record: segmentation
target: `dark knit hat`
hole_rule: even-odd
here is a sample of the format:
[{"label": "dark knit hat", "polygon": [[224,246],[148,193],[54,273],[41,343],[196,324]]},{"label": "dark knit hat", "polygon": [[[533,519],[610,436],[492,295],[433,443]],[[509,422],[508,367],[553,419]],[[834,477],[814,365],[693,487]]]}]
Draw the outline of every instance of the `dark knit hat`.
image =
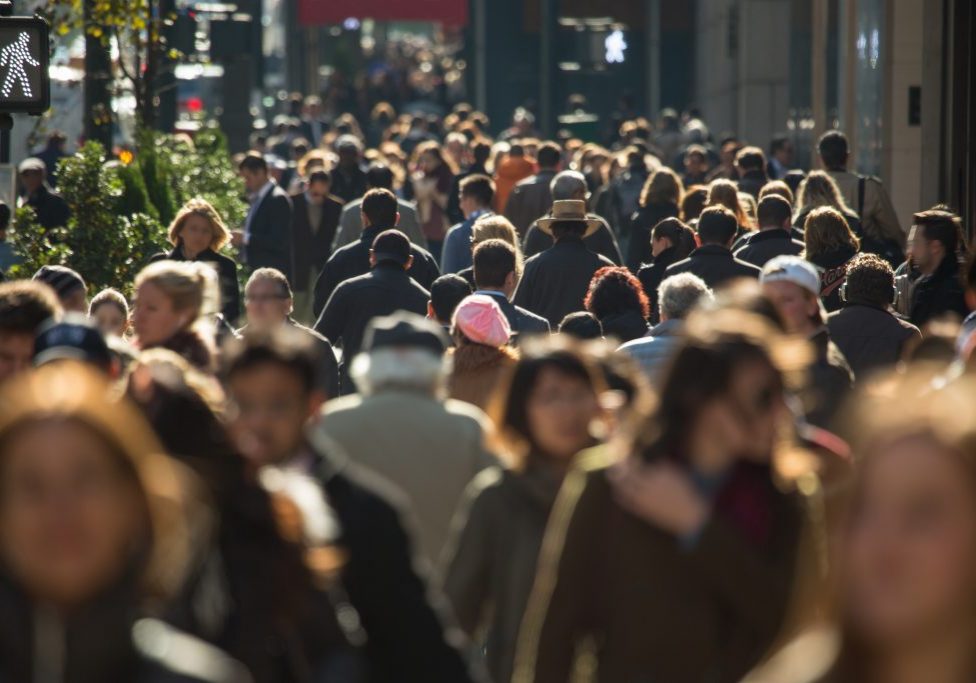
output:
[{"label": "dark knit hat", "polygon": [[32,279],[49,285],[56,293],[59,298],[63,299],[77,289],[86,290],[86,283],[79,273],[68,267],[57,265],[44,265],[36,272]]}]

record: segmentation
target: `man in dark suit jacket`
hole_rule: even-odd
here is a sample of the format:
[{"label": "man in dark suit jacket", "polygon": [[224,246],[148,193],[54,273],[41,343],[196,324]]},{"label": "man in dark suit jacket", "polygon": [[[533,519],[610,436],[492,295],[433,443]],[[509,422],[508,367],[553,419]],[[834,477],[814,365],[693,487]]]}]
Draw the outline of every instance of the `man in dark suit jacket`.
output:
[{"label": "man in dark suit jacket", "polygon": [[561,150],[555,143],[547,142],[540,145],[537,153],[538,173],[517,183],[509,196],[503,213],[516,228],[520,236],[524,236],[533,222],[548,211],[552,202],[550,185],[557,172],[561,157]]},{"label": "man in dark suit jacket", "polygon": [[688,258],[673,264],[665,272],[665,279],[680,273],[689,272],[701,278],[712,289],[730,280],[741,277],[757,279],[762,271],[754,265],[735,258],[730,248],[734,240],[738,226],[735,215],[725,207],[713,206],[703,210],[698,222],[698,233],[703,245],[692,252]]},{"label": "man in dark suit jacket", "polygon": [[549,334],[551,330],[549,322],[544,318],[511,303],[510,299],[516,288],[518,277],[516,270],[516,255],[513,247],[505,241],[498,239],[490,239],[477,245],[473,257],[473,268],[476,287],[476,293],[492,296],[508,320],[516,344],[522,337],[539,334]]},{"label": "man in dark suit jacket", "polygon": [[305,191],[291,195],[294,209],[292,227],[294,274],[293,280],[296,297],[295,309],[298,319],[312,321],[312,293],[315,281],[328,260],[343,206],[340,199],[330,194],[331,179],[328,171],[316,170],[309,175]]},{"label": "man in dark suit jacket", "polygon": [[313,329],[331,341],[341,344],[343,351],[343,360],[341,368],[341,393],[354,393],[355,388],[349,378],[349,365],[360,350],[367,325],[373,318],[404,310],[425,316],[430,293],[407,274],[413,260],[410,243],[404,234],[396,230],[386,230],[376,237],[369,253],[371,272],[343,282],[337,287],[328,300]]},{"label": "man in dark suit jacket", "polygon": [[[313,311],[316,316],[320,314],[329,298],[339,285],[348,280],[369,272],[371,266],[369,256],[373,241],[381,232],[394,228],[398,222],[397,200],[391,191],[384,189],[374,189],[367,192],[362,204],[362,219],[365,226],[358,240],[343,247],[332,254],[315,283],[314,292]],[[408,267],[407,274],[426,290],[440,274],[435,260],[429,252],[411,243],[412,265]]]},{"label": "man in dark suit jacket", "polygon": [[761,268],[772,258],[782,255],[800,255],[804,249],[804,243],[793,238],[791,220],[792,209],[789,203],[782,197],[770,194],[763,198],[758,205],[758,218],[760,230],[749,234],[737,242],[738,248],[734,248],[735,257]]},{"label": "man in dark suit jacket", "polygon": [[258,152],[249,152],[239,164],[239,171],[243,179],[251,204],[243,230],[233,231],[232,245],[241,249],[244,263],[253,271],[258,268],[269,267],[278,269],[292,281],[293,274],[292,251],[292,203],[287,193],[270,178],[267,162]]}]

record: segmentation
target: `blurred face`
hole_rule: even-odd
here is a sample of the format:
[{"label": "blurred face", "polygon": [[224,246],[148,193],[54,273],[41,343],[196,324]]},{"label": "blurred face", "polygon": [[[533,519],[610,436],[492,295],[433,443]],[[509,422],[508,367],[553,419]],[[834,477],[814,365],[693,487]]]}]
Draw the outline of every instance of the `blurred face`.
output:
[{"label": "blurred face", "polygon": [[895,646],[918,638],[973,624],[973,587],[976,576],[976,499],[971,482],[972,476],[955,453],[948,452],[928,437],[910,437],[879,448],[864,461],[859,492],[845,544],[845,594],[849,620],[856,632],[871,645]]},{"label": "blurred face", "polygon": [[24,428],[8,442],[0,469],[0,551],[13,574],[35,599],[65,606],[79,604],[92,597],[121,576],[139,541],[147,533],[140,491],[120,467],[104,440],[85,427],[69,422],[50,422]]},{"label": "blurred face", "polygon": [[186,218],[182,228],[179,233],[179,237],[183,244],[184,253],[189,259],[210,248],[214,238],[214,231],[209,219],[199,214],[191,214]]},{"label": "blurred face", "polygon": [[248,285],[245,294],[245,301],[248,323],[257,327],[265,328],[274,325],[281,325],[290,313],[292,308],[292,300],[283,292],[280,283],[267,279],[256,279]]},{"label": "blurred face", "polygon": [[[707,403],[699,414],[695,431],[697,437],[722,446],[724,451],[754,462],[767,462],[772,452],[780,421],[786,409],[779,381],[773,370],[764,364],[757,362],[751,362],[739,368],[734,372],[728,393]],[[731,463],[701,463],[707,470],[711,464],[717,469],[722,469]],[[717,449],[700,449],[692,447],[693,454]]]},{"label": "blurred face", "polygon": [[551,367],[546,367],[541,371],[528,399],[527,410],[529,428],[536,445],[544,455],[560,460],[568,460],[591,443],[590,424],[598,415],[598,400],[592,389],[581,379],[564,373]]},{"label": "blurred face", "polygon": [[786,164],[792,163],[793,156],[794,152],[792,144],[788,142],[778,149],[776,154],[777,158],[781,163]]},{"label": "blurred face", "polygon": [[788,332],[792,334],[805,335],[810,334],[817,326],[811,321],[819,308],[818,299],[805,289],[791,282],[779,281],[763,283],[763,292],[772,302],[783,320]]},{"label": "blurred face", "polygon": [[32,364],[34,345],[34,338],[33,334],[13,333],[0,333],[0,382],[5,380],[26,369],[30,368]]},{"label": "blurred face", "polygon": [[321,403],[321,397],[316,394],[307,394],[299,378],[293,373],[272,362],[234,373],[228,383],[229,397],[232,403],[230,428],[235,442],[243,455],[256,466],[280,464],[294,456],[304,441],[304,427]]},{"label": "blurred face", "polygon": [[429,152],[424,152],[419,158],[419,164],[421,169],[425,172],[433,172],[440,166],[440,162],[436,156]]},{"label": "blurred face", "polygon": [[21,173],[20,176],[21,182],[28,195],[39,189],[43,183],[44,175],[41,171],[30,170]]},{"label": "blurred face", "polygon": [[111,303],[107,303],[98,306],[92,313],[92,318],[103,335],[123,337],[128,327],[128,321],[119,307]]},{"label": "blurred face", "polygon": [[188,315],[175,310],[171,299],[158,287],[150,282],[145,282],[137,290],[133,309],[132,322],[140,347],[146,348],[163,343],[189,324]]},{"label": "blurred face", "polygon": [[705,171],[705,160],[700,154],[690,154],[685,156],[684,161],[684,166],[687,173],[693,175],[699,175]]},{"label": "blurred face", "polygon": [[319,181],[309,184],[307,191],[307,195],[310,202],[316,206],[321,206],[329,195],[330,185],[327,183]]},{"label": "blurred face", "polygon": [[912,226],[908,241],[909,254],[914,265],[924,274],[934,272],[941,262],[944,252],[941,242],[927,240],[922,230],[916,226]]},{"label": "blurred face", "polygon": [[266,171],[241,168],[240,173],[243,180],[247,193],[253,193],[258,192],[266,183],[268,179],[268,174]]}]

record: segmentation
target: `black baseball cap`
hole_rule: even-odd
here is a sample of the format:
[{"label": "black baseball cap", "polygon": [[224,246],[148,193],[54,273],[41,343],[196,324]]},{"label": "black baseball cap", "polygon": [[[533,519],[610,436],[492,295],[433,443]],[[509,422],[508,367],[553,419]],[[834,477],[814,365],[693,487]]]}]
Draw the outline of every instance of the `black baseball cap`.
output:
[{"label": "black baseball cap", "polygon": [[369,352],[386,347],[419,348],[428,350],[438,355],[442,355],[451,343],[441,326],[417,314],[401,311],[391,315],[376,317],[367,326],[364,336],[363,350]]},{"label": "black baseball cap", "polygon": [[78,313],[66,313],[61,320],[50,319],[41,325],[35,337],[33,364],[37,367],[56,360],[76,360],[94,365],[106,372],[110,371],[114,358],[103,335],[85,315]]},{"label": "black baseball cap", "polygon": [[376,237],[372,245],[372,251],[377,263],[384,261],[393,261],[401,265],[406,265],[411,255],[411,248],[410,241],[404,233],[394,228],[380,233]]}]

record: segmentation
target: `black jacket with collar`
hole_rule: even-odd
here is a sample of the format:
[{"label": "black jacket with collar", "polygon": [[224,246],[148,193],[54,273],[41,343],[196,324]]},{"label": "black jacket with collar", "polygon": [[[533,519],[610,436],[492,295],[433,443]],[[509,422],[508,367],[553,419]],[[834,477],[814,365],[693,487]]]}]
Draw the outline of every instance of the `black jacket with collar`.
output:
[{"label": "black jacket with collar", "polygon": [[464,683],[481,679],[483,674],[471,668],[456,647],[461,635],[455,631],[449,638],[450,618],[439,611],[442,601],[431,601],[424,576],[418,572],[414,546],[409,533],[412,525],[406,518],[407,503],[400,492],[379,477],[351,463],[331,440],[319,433],[313,433],[312,446],[318,461],[317,474],[341,527],[339,543],[349,555],[341,571],[341,580],[352,606],[358,614],[367,637],[364,653],[367,669],[364,683]]},{"label": "black jacket with collar", "polygon": [[546,319],[512,303],[502,293],[489,293],[498,305],[508,321],[516,343],[522,338],[526,336],[551,333],[550,323]]},{"label": "black jacket with collar", "polygon": [[656,256],[651,263],[640,268],[637,276],[651,305],[651,322],[656,325],[659,321],[658,289],[664,278],[665,273],[668,267],[681,260],[675,247],[668,247]]},{"label": "black jacket with collar", "polygon": [[343,204],[339,198],[330,195],[317,210],[321,213],[318,231],[313,231],[309,217],[310,205],[303,191],[291,196],[293,207],[292,236],[295,273],[293,288],[295,292],[305,292],[308,286],[309,274],[319,275],[331,254],[332,243],[335,237]]},{"label": "black jacket with collar", "polygon": [[741,277],[757,279],[762,271],[754,265],[735,258],[730,250],[723,246],[715,244],[706,244],[692,252],[689,257],[670,266],[665,272],[665,278],[681,273],[689,272],[701,278],[712,289],[730,280]]},{"label": "black jacket with collar", "polygon": [[[371,226],[362,231],[359,240],[346,245],[335,251],[326,263],[315,284],[314,291],[313,311],[316,316],[320,315],[331,295],[341,283],[364,274],[370,271],[369,253],[373,242],[380,233],[390,228]],[[413,264],[407,272],[424,290],[429,290],[433,282],[440,274],[436,261],[428,251],[411,243],[411,253],[413,257]]]},{"label": "black jacket with collar", "polygon": [[[233,326],[240,315],[240,293],[237,275],[238,264],[234,260],[211,249],[207,249],[196,256],[192,261],[208,263],[213,264],[218,276],[221,300],[221,312],[226,322]],[[183,252],[182,244],[179,244],[169,252],[164,252],[157,254],[150,258],[150,263],[165,260],[188,261]]]},{"label": "black jacket with collar", "polygon": [[616,265],[608,259],[588,249],[583,240],[576,236],[565,236],[545,251],[532,257],[526,262],[522,278],[512,302],[548,320],[552,328],[556,328],[566,315],[583,309],[583,301],[594,273],[602,267]]},{"label": "black jacket with collar", "polygon": [[34,211],[39,225],[43,228],[48,229],[66,226],[71,214],[69,206],[65,199],[59,194],[51,190],[45,183],[36,192],[25,199],[25,205],[31,207]]},{"label": "black jacket with collar", "polygon": [[244,248],[247,266],[252,270],[264,267],[276,268],[286,275],[293,286],[292,237],[292,203],[287,193],[275,184],[270,191],[260,200],[260,204],[255,208],[249,224],[249,239]]},{"label": "black jacket with collar", "polygon": [[910,320],[914,325],[921,327],[934,318],[947,313],[953,313],[964,319],[968,314],[968,308],[965,301],[965,295],[959,272],[959,264],[954,255],[947,255],[933,273],[923,276],[916,281],[913,291],[910,313]]},{"label": "black jacket with collar", "polygon": [[768,228],[751,234],[742,241],[741,245],[734,253],[736,258],[761,268],[774,257],[782,255],[790,255],[797,256],[801,254],[805,247],[803,242],[794,238],[791,232],[778,228]]},{"label": "black jacket with collar", "polygon": [[397,263],[381,262],[368,273],[345,281],[337,287],[326,304],[314,327],[315,331],[343,348],[342,381],[341,393],[350,393],[355,390],[348,378],[348,367],[354,357],[360,351],[366,327],[374,317],[387,315],[403,310],[426,316],[429,292],[408,275]]}]

